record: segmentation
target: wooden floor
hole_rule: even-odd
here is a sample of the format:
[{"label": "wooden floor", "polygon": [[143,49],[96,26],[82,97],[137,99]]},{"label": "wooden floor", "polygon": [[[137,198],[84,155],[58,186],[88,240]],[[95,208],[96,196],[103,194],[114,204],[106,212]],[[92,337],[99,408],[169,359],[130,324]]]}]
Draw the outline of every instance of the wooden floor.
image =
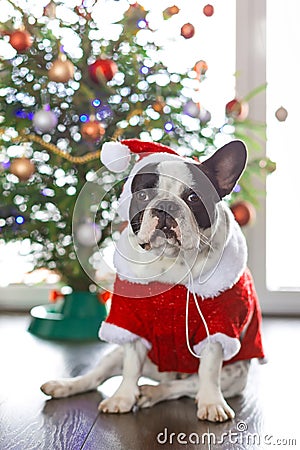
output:
[{"label": "wooden floor", "polygon": [[228,402],[237,411],[235,420],[221,424],[213,424],[196,420],[196,407],[191,399],[184,399],[162,403],[152,408],[123,415],[106,415],[97,413],[97,405],[104,395],[115,389],[116,379],[104,386],[103,393],[97,391],[59,400],[50,400],[39,391],[39,386],[48,379],[65,376],[75,376],[88,370],[108,349],[107,345],[99,342],[82,344],[51,342],[39,339],[26,331],[30,319],[26,315],[2,313],[0,317],[1,380],[0,389],[0,450],[29,450],[33,449],[56,450],[64,449],[71,450],[152,450],[164,448],[181,449],[261,449],[300,448],[299,404],[300,400],[299,379],[300,319],[277,319],[265,318],[264,323],[265,348],[269,358],[269,364],[261,366],[255,363],[252,368],[247,390],[244,396],[232,399]]}]

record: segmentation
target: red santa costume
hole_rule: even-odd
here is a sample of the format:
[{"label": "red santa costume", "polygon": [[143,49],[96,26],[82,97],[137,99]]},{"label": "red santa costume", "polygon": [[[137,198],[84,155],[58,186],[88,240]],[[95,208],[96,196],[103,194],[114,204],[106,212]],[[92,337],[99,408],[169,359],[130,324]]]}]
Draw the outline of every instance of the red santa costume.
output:
[{"label": "red santa costume", "polygon": [[[147,268],[148,278],[142,278],[139,261],[141,250],[134,247],[134,236],[129,226],[123,231],[116,247],[114,262],[117,272],[110,313],[98,332],[101,339],[112,343],[123,344],[140,338],[149,350],[148,356],[160,371],[172,371],[186,373],[194,373],[198,371],[199,359],[189,351],[186,339],[186,330],[188,330],[188,339],[194,353],[200,357],[208,338],[211,342],[218,342],[222,345],[224,365],[241,360],[264,357],[261,338],[261,313],[251,274],[246,266],[247,253],[245,240],[241,231],[227,207],[221,201],[218,207],[226,218],[226,224],[230,226],[224,244],[224,249],[216,266],[207,270],[201,270],[201,277],[193,277],[193,283],[178,283],[167,279],[161,282],[160,275],[152,271],[150,259]],[[120,200],[119,214],[128,221],[132,178],[138,170],[148,163],[181,158],[167,147],[150,144],[158,147],[163,154],[148,155],[136,163],[126,182]],[[140,141],[133,140],[133,145],[130,140],[121,142],[131,148],[141,148]],[[199,315],[192,293],[196,299],[207,327]],[[150,252],[145,252],[142,257],[144,262]],[[188,301],[188,321],[186,324],[186,307]],[[185,278],[178,273],[178,280]],[[147,143],[143,143],[143,149],[147,148]]]}]

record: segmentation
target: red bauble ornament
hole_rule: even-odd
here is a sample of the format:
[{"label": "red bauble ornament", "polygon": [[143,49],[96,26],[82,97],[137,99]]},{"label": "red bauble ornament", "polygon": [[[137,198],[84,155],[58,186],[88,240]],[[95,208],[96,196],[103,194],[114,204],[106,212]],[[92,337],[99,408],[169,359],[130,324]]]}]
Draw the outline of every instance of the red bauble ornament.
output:
[{"label": "red bauble ornament", "polygon": [[199,75],[205,75],[206,71],[208,70],[208,66],[205,60],[200,60],[195,64],[194,69],[194,71]]},{"label": "red bauble ornament", "polygon": [[227,103],[225,109],[227,117],[231,117],[235,119],[235,120],[242,121],[246,119],[248,115],[249,110],[248,103],[237,99],[233,99],[233,100]]},{"label": "red bauble ornament", "polygon": [[81,134],[83,138],[84,139],[88,141],[93,142],[98,140],[105,134],[105,130],[103,126],[102,126],[100,122],[92,119],[82,124],[81,129]]},{"label": "red bauble ornament", "polygon": [[204,6],[203,11],[204,15],[208,17],[211,17],[214,13],[214,7],[212,5],[208,4]]},{"label": "red bauble ornament", "polygon": [[190,23],[185,23],[181,28],[181,34],[185,39],[189,39],[193,37],[195,33],[195,29],[193,25]]},{"label": "red bauble ornament", "polygon": [[11,46],[19,52],[23,52],[27,50],[31,47],[33,39],[29,32],[26,30],[18,30],[11,33],[10,38],[10,42]]},{"label": "red bauble ornament", "polygon": [[97,59],[94,63],[88,66],[89,74],[91,79],[96,83],[101,83],[101,81],[106,82],[110,81],[114,76],[118,69],[117,64],[113,61],[109,59]]},{"label": "red bauble ornament", "polygon": [[239,225],[243,227],[244,226],[250,224],[254,222],[256,217],[256,212],[254,207],[251,203],[244,201],[240,201],[231,205],[231,210],[233,213],[235,218]]}]

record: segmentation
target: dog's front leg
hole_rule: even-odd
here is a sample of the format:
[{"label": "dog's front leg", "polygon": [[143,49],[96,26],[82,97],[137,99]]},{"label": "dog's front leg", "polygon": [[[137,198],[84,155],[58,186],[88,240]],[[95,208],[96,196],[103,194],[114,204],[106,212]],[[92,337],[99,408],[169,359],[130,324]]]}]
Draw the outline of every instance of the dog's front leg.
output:
[{"label": "dog's front leg", "polygon": [[223,353],[221,344],[217,342],[212,343],[208,343],[204,348],[201,355],[201,360],[199,368],[199,389],[196,398],[197,404],[198,406],[197,417],[202,420],[207,420],[215,422],[222,422],[234,418],[234,411],[229,407],[222,394],[220,384],[220,379],[223,357]]},{"label": "dog's front leg", "polygon": [[125,413],[130,411],[136,403],[139,395],[139,391],[137,383],[139,378],[141,375],[146,356],[148,350],[140,340],[135,341],[124,345],[123,374],[123,379],[119,387],[113,396],[102,401],[99,405],[99,410],[105,413]]}]

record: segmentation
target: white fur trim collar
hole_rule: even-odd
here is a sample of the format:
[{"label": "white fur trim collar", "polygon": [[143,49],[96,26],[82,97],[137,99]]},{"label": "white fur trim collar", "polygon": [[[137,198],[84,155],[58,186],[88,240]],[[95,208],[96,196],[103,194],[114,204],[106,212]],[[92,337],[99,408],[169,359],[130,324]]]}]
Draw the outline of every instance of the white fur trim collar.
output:
[{"label": "white fur trim collar", "polygon": [[[227,225],[221,223],[221,227],[228,226],[228,233],[224,248],[216,251],[216,257],[206,264],[205,257],[203,261],[200,251],[197,258],[190,269],[193,278],[193,282],[189,284],[187,268],[180,258],[175,262],[170,258],[157,259],[149,252],[142,250],[137,243],[136,238],[130,231],[128,227],[123,231],[117,243],[114,258],[114,264],[119,277],[121,279],[140,284],[147,284],[154,280],[172,285],[177,284],[182,284],[189,288],[190,291],[195,293],[203,298],[211,298],[232,287],[239,279],[246,268],[247,256],[247,248],[245,238],[240,228],[229,209],[225,204],[220,202],[219,207],[223,210]],[[216,234],[216,242],[219,236]],[[211,261],[215,263],[212,266]]]}]

